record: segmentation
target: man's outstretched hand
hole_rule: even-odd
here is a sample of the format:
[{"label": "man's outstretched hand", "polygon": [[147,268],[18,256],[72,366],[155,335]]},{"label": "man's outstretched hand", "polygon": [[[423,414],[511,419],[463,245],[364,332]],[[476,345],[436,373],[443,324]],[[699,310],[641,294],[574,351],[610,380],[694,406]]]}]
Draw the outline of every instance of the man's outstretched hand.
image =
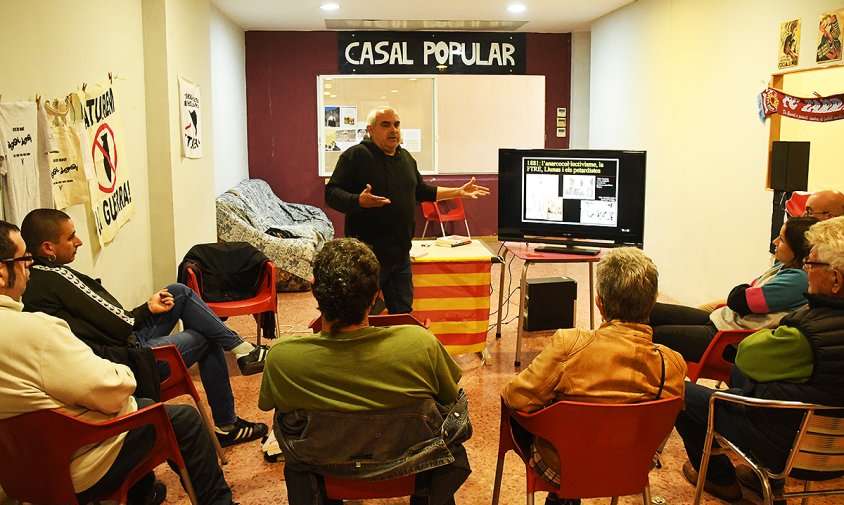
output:
[{"label": "man's outstretched hand", "polygon": [[378,196],[371,193],[372,189],[371,185],[367,184],[365,189],[359,194],[359,204],[361,208],[370,208],[381,207],[390,204],[391,202],[389,198]]},{"label": "man's outstretched hand", "polygon": [[472,177],[470,181],[465,184],[458,189],[458,193],[460,197],[465,198],[469,198],[476,199],[480,197],[489,195],[489,188],[481,186],[476,184],[476,178]]}]

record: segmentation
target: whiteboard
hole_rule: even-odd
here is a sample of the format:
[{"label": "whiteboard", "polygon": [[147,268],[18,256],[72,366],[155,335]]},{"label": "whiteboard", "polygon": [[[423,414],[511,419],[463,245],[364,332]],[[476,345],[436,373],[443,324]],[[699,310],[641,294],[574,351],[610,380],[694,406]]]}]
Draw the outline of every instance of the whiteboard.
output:
[{"label": "whiteboard", "polygon": [[[354,110],[359,130],[370,109],[380,105],[389,105],[396,109],[402,123],[403,136],[409,139],[412,132],[417,151],[410,150],[423,174],[489,174],[498,172],[498,148],[543,148],[545,143],[545,76],[502,75],[372,76],[319,76],[317,111],[319,172],[320,176],[330,176],[341,151],[332,151],[338,143],[334,140],[343,127],[330,126],[326,118],[335,105],[341,110]],[[340,144],[344,150],[354,144]]]}]

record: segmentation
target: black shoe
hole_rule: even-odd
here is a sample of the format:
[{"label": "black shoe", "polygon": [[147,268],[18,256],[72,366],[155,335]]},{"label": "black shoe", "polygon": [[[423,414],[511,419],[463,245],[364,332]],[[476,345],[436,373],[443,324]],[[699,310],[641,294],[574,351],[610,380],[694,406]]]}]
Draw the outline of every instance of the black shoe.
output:
[{"label": "black shoe", "polygon": [[[704,486],[704,490],[711,495],[723,501],[731,503],[738,501],[742,498],[742,492],[737,480],[727,485],[719,485],[707,479]],[[694,468],[690,461],[686,461],[683,466],[682,471],[684,476],[693,486],[697,486],[698,473]]]},{"label": "black shoe", "polygon": [[167,489],[165,484],[160,481],[155,481],[149,494],[145,497],[141,499],[127,500],[127,505],[159,505],[163,503],[167,494]]},{"label": "black shoe", "polygon": [[227,447],[238,444],[261,438],[268,433],[268,426],[263,423],[252,423],[238,417],[232,430],[224,431],[220,427],[215,427],[215,432],[221,447]]},{"label": "black shoe", "polygon": [[[762,485],[758,476],[752,469],[752,468],[746,465],[738,465],[736,468],[736,473],[738,481],[744,486],[749,489],[762,498]],[[784,482],[775,480],[770,481],[773,496],[784,491]],[[773,500],[773,505],[785,505],[787,504],[786,500],[782,499],[778,500]]]},{"label": "black shoe", "polygon": [[269,348],[263,345],[261,346],[256,346],[253,351],[236,359],[242,375],[246,376],[259,373],[263,371],[266,356]]}]

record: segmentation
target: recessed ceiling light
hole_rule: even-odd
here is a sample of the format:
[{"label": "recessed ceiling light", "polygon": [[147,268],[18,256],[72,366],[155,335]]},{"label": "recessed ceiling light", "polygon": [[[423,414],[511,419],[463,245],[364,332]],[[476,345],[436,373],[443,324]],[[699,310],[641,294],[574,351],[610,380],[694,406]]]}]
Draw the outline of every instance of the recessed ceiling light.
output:
[{"label": "recessed ceiling light", "polygon": [[416,77],[413,77],[409,78],[409,81],[416,81],[417,79]]},{"label": "recessed ceiling light", "polygon": [[339,9],[340,7],[338,4],[334,3],[329,3],[325,4],[322,4],[319,8],[325,11],[334,11]]},{"label": "recessed ceiling light", "polygon": [[397,89],[391,89],[391,92],[393,93],[397,93],[400,91]]},{"label": "recessed ceiling light", "polygon": [[523,12],[526,10],[526,6],[525,6],[521,4],[512,4],[507,7],[508,12],[515,13]]},{"label": "recessed ceiling light", "polygon": [[385,97],[387,96],[383,95],[378,98],[381,100],[383,100],[387,98]]}]

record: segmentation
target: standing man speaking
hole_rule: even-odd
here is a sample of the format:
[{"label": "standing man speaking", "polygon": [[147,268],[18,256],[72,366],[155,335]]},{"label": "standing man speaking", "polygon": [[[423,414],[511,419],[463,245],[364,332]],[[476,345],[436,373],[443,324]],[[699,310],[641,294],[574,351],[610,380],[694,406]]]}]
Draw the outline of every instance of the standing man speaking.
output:
[{"label": "standing man speaking", "polygon": [[396,111],[387,105],[370,110],[367,119],[368,137],[342,154],[325,189],[325,200],[330,207],[345,214],[345,236],[357,238],[371,247],[381,265],[380,286],[389,314],[411,313],[413,300],[412,274],[409,253],[415,226],[416,202],[466,197],[475,199],[489,194],[488,188],[476,185],[474,176],[468,183],[456,188],[435,187],[424,182],[410,153],[401,148],[400,120]]}]

